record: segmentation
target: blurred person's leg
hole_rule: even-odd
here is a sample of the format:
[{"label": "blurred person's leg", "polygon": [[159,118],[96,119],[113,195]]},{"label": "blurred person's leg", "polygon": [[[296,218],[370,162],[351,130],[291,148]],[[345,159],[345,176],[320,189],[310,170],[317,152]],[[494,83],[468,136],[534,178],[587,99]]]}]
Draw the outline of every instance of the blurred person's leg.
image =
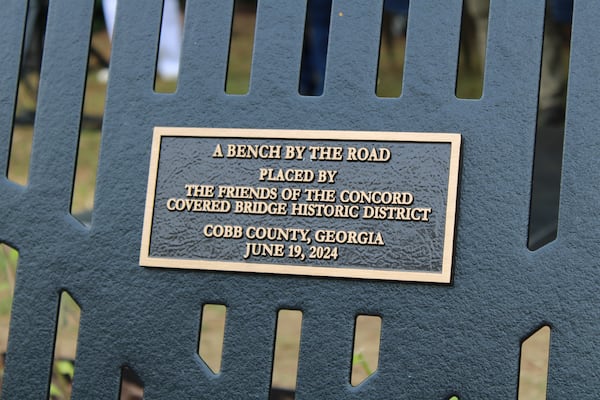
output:
[{"label": "blurred person's leg", "polygon": [[331,0],[309,0],[307,9],[305,33],[300,80],[300,93],[304,95],[321,95],[323,91],[326,66],[329,29],[331,14]]},{"label": "blurred person's leg", "polygon": [[566,35],[571,20],[572,8],[572,0],[555,0],[550,2],[546,10],[541,77],[539,106],[540,112],[540,124],[545,125],[558,123],[564,118],[564,114],[568,66],[564,59],[563,53]]},{"label": "blurred person's leg", "polygon": [[28,5],[25,34],[24,43],[24,54],[27,55],[31,48],[35,35],[39,33],[39,29],[44,29],[39,25],[43,22],[40,19],[44,6],[47,7],[47,5],[42,4],[42,0],[30,0]]}]

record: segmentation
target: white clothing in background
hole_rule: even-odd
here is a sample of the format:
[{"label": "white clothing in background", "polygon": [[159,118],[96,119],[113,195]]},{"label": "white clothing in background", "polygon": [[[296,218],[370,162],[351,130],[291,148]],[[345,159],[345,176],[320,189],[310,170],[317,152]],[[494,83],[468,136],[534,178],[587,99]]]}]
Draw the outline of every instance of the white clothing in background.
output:
[{"label": "white clothing in background", "polygon": [[[157,67],[157,71],[160,76],[165,79],[173,79],[177,78],[181,51],[182,31],[178,0],[165,0],[161,29]],[[105,22],[109,36],[112,41],[112,36],[117,5],[117,0],[102,0]]]}]

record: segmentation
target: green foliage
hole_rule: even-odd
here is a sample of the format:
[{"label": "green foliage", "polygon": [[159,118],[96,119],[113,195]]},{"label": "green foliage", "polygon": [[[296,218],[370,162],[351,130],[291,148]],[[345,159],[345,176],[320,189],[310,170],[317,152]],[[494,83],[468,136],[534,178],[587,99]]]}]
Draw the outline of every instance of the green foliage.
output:
[{"label": "green foliage", "polygon": [[373,374],[373,372],[362,353],[359,352],[353,356],[353,365],[358,365],[363,369],[367,376],[369,376]]},{"label": "green foliage", "polygon": [[50,398],[53,399],[61,399],[63,398],[63,394],[61,390],[53,383],[52,382],[50,389]]},{"label": "green foliage", "polygon": [[13,295],[13,290],[15,282],[16,271],[18,259],[18,252],[12,248],[6,245],[0,244],[0,316],[8,316],[11,308]]},{"label": "green foliage", "polygon": [[72,380],[74,376],[74,364],[70,361],[64,360],[60,360],[55,363],[55,368],[56,372],[62,375],[67,376]]},{"label": "green foliage", "polygon": [[74,373],[74,365],[72,361],[66,360],[55,360],[53,367],[52,382],[50,388],[50,400],[66,400],[71,398],[72,384]]}]

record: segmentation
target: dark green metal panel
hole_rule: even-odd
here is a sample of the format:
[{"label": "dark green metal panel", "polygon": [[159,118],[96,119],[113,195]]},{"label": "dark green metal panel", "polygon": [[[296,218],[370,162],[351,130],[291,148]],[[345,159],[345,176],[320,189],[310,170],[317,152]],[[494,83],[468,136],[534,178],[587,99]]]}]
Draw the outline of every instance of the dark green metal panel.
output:
[{"label": "dark green metal panel", "polygon": [[[221,398],[268,398],[276,316],[280,308],[301,309],[304,315],[296,399],[444,399],[457,392],[461,399],[515,399],[521,340],[543,323],[552,326],[549,398],[595,399],[600,391],[598,233],[598,124],[599,8],[592,2],[577,1],[574,9],[571,65],[558,239],[535,252],[527,250],[528,214],[545,1],[492,1],[483,99],[477,101],[456,99],[454,92],[462,1],[414,0],[410,6],[403,97],[388,100],[374,95],[383,1],[334,0],[324,94],[318,97],[302,97],[297,92],[306,3],[300,0],[259,0],[250,91],[244,96],[226,95],[224,89],[233,1],[187,0],[182,66],[177,93],[165,95],[152,91],[162,1],[121,0],[116,21],[95,204],[91,228],[84,228],[69,213],[93,8],[93,0],[51,0],[29,182],[23,189],[0,177],[0,240],[19,249],[20,258],[3,392],[5,399],[38,399],[47,397],[59,292],[66,288],[83,308],[74,387],[75,399],[117,399],[121,365],[130,365],[143,379],[146,399]],[[453,284],[443,285],[140,268],[138,264],[152,132],[154,126],[437,132],[460,132],[463,136],[461,180]],[[0,167],[6,166],[26,5],[23,0],[4,0],[0,14]],[[361,313],[380,315],[383,321],[379,370],[368,382],[354,389],[348,384],[354,320]],[[214,377],[196,356],[200,309],[207,302],[228,305],[222,374]]]}]

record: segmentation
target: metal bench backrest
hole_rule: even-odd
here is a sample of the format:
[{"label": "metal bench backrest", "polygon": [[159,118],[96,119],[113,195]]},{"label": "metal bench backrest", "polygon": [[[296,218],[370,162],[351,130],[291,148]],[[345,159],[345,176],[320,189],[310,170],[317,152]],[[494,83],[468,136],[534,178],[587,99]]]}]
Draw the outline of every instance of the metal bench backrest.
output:
[{"label": "metal bench backrest", "polygon": [[[600,137],[595,129],[599,124],[600,29],[600,10],[595,2],[575,1],[558,237],[535,252],[527,248],[530,197],[545,1],[491,1],[484,94],[480,100],[457,99],[455,92],[462,1],[413,0],[410,5],[403,90],[400,98],[381,98],[374,95],[383,1],[333,0],[324,95],[300,96],[297,89],[307,3],[299,0],[259,0],[250,89],[245,96],[224,93],[233,1],[187,0],[181,69],[176,93],[154,93],[153,86],[162,1],[121,0],[116,19],[93,219],[88,229],[69,214],[71,199],[94,0],[50,0],[29,181],[23,188],[0,176],[0,240],[18,249],[20,255],[3,392],[6,399],[38,399],[47,397],[54,344],[58,298],[66,289],[82,307],[73,399],[117,399],[122,365],[129,365],[143,381],[146,399],[223,399],[268,398],[277,310],[301,309],[303,318],[296,399],[446,399],[455,393],[462,399],[503,399],[516,398],[521,341],[543,324],[552,328],[548,389],[549,398],[595,399],[600,391],[600,335],[598,185]],[[450,285],[275,275],[141,268],[139,258],[153,127],[158,126],[428,132],[461,132],[462,156],[453,281]],[[4,0],[0,14],[0,167],[7,165],[26,9],[24,0]],[[353,389],[349,382],[354,323],[357,314],[381,315],[382,327],[379,369],[367,382]],[[196,354],[200,311],[206,302],[228,305],[222,373],[210,374]]]}]

